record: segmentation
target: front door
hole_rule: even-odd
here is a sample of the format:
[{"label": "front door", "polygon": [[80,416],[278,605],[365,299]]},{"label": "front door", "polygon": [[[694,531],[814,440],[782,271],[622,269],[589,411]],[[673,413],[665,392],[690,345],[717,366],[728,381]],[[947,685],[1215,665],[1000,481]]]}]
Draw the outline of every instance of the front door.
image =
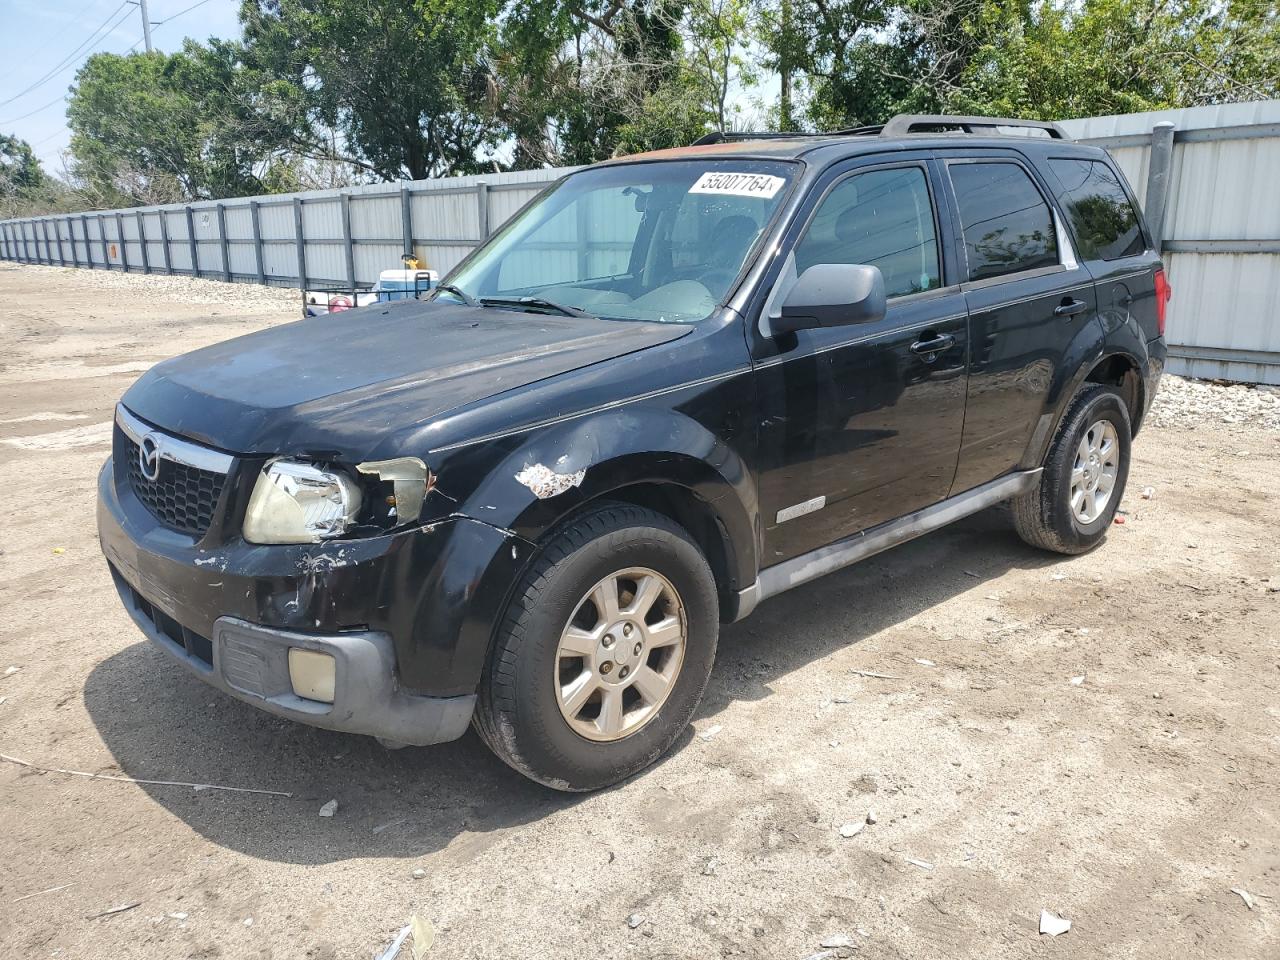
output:
[{"label": "front door", "polygon": [[762,567],[776,563],[941,500],[948,494],[955,471],[964,416],[967,319],[963,294],[952,280],[939,239],[944,229],[935,195],[937,171],[925,155],[889,163],[855,163],[833,172],[813,190],[818,199],[787,236],[793,248],[764,312],[776,312],[791,278],[820,263],[870,264],[881,268],[889,307],[883,320],[870,324],[814,329],[759,339],[755,352],[760,428],[760,505],[764,545]]}]

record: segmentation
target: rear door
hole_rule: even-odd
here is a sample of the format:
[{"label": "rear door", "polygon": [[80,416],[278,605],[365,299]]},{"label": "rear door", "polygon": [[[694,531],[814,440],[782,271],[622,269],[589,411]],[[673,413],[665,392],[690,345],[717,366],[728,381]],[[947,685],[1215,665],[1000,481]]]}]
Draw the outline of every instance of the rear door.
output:
[{"label": "rear door", "polygon": [[894,158],[866,157],[837,166],[812,188],[813,202],[798,216],[784,241],[781,274],[775,281],[765,313],[775,310],[793,277],[819,262],[878,265],[885,279],[888,309],[883,320],[869,324],[812,329],[758,340],[754,349],[760,422],[760,513],[764,528],[766,566],[944,499],[954,474],[963,419],[967,316],[965,304],[940,240],[951,228],[937,199],[937,168],[925,153]]},{"label": "rear door", "polygon": [[1076,259],[1043,183],[1020,152],[992,148],[942,153],[956,213],[957,244],[961,254],[964,295],[968,306],[970,349],[964,428],[952,495],[999,477],[1019,464],[1033,439],[1052,425],[1048,404],[1056,374],[1083,325],[1099,323],[1093,278]]}]

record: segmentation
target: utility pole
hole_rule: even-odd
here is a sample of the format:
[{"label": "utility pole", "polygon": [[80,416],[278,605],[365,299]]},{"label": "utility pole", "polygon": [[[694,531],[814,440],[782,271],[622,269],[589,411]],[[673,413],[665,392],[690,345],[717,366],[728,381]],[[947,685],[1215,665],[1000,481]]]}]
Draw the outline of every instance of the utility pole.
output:
[{"label": "utility pole", "polygon": [[143,24],[145,48],[147,53],[153,52],[151,33],[151,24],[148,11],[147,0],[138,0]]}]

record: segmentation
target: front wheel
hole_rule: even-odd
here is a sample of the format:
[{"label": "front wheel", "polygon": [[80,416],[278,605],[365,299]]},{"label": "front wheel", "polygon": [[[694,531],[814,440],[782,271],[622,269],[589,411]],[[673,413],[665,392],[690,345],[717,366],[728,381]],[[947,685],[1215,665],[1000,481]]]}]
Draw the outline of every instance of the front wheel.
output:
[{"label": "front wheel", "polygon": [[640,507],[619,504],[603,506],[569,525],[552,539],[511,598],[481,685],[474,723],[480,735],[501,759],[530,778],[559,790],[586,791],[611,785],[650,765],[667,750],[687,725],[708,681],[718,638],[718,603],[714,579],[702,553],[687,532],[664,516]]},{"label": "front wheel", "polygon": [[1012,513],[1017,533],[1030,545],[1067,555],[1085,553],[1100,544],[1118,509],[1130,468],[1131,426],[1127,406],[1114,388],[1088,384],[1074,399],[1055,438],[1036,486],[1012,501]]}]

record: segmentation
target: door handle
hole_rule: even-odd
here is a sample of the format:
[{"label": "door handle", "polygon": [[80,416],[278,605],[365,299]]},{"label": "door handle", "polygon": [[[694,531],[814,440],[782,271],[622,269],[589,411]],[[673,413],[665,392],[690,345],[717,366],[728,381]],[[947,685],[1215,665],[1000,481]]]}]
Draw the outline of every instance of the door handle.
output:
[{"label": "door handle", "polygon": [[954,336],[949,334],[935,336],[929,339],[920,340],[912,344],[910,348],[913,353],[924,358],[928,362],[932,362],[938,354],[954,346],[956,340]]},{"label": "door handle", "polygon": [[1088,307],[1087,303],[1081,300],[1064,298],[1063,302],[1059,306],[1055,307],[1053,312],[1055,316],[1062,317],[1070,317],[1084,312]]}]

